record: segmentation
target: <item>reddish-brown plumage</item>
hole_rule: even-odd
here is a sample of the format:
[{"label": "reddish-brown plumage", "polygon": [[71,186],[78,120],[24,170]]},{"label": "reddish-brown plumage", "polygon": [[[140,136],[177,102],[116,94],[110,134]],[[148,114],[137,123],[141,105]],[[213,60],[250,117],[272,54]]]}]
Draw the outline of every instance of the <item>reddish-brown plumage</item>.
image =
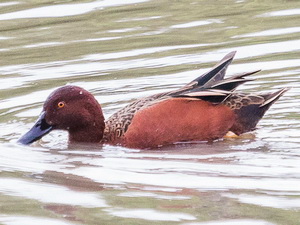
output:
[{"label": "reddish-brown plumage", "polygon": [[122,145],[132,148],[150,148],[182,141],[203,140],[213,140],[218,138],[222,138],[233,124],[234,122],[234,112],[224,105],[215,105],[206,101],[181,98],[171,98],[163,101],[137,112],[132,121],[132,122],[124,136]]}]

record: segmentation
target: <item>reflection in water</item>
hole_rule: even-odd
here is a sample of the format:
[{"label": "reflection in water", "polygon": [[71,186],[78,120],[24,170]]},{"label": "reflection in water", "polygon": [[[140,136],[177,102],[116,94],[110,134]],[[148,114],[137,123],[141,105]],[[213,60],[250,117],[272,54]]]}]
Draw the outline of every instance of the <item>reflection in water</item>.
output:
[{"label": "reflection in water", "polygon": [[[0,224],[100,224],[146,224],[215,225],[224,224],[263,225],[299,225],[300,168],[299,164],[300,148],[299,98],[300,88],[299,34],[298,5],[292,1],[282,5],[270,0],[264,4],[272,5],[272,11],[268,11],[261,2],[237,1],[228,2],[200,1],[188,1],[172,3],[168,1],[104,1],[55,2],[0,2],[1,47],[0,80],[2,85],[0,91]],[[59,86],[67,84],[78,85],[92,92],[101,104],[107,117],[134,99],[177,88],[203,73],[227,53],[237,49],[237,59],[227,72],[231,74],[260,69],[264,70],[253,76],[254,81],[242,87],[245,92],[271,91],[284,87],[293,87],[268,112],[255,132],[236,139],[219,140],[213,143],[182,143],[148,151],[133,150],[115,146],[77,146],[71,149],[66,145],[66,132],[53,132],[31,147],[20,146],[14,143],[32,124],[40,112],[42,104],[50,92]]]}]

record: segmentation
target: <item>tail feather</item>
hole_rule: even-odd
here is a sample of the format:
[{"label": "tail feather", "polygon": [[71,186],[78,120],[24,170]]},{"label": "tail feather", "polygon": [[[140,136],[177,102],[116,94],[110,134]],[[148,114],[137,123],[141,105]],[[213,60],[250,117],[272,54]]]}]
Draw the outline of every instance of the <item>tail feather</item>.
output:
[{"label": "tail feather", "polygon": [[281,97],[284,93],[290,89],[291,88],[283,88],[278,91],[270,94],[262,95],[265,99],[265,102],[259,106],[262,108],[264,107],[268,107],[268,108]]},{"label": "tail feather", "polygon": [[257,101],[251,101],[246,105],[238,109],[234,110],[236,116],[236,120],[234,124],[230,130],[237,134],[239,134],[251,131],[255,129],[257,124],[262,117],[263,117],[266,112],[271,106],[274,103],[287,91],[290,89],[288,88],[284,88],[276,92],[269,94],[264,94],[256,95],[257,99],[262,98],[261,102]]}]

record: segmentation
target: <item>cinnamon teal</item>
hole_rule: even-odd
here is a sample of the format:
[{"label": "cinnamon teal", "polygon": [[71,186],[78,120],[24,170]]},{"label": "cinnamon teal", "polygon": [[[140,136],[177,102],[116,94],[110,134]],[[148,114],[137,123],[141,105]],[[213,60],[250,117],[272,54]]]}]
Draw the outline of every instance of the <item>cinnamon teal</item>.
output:
[{"label": "cinnamon teal", "polygon": [[229,130],[237,135],[254,130],[258,122],[273,103],[281,97],[288,89],[284,88],[272,93],[258,94],[237,92],[235,89],[240,85],[252,80],[247,77],[260,71],[256,71],[239,74],[228,78],[224,78],[227,67],[232,62],[235,52],[231,52],[227,55],[214,67],[206,73],[177,90],[157,94],[134,101],[117,112],[105,121],[100,105],[92,94],[80,87],[70,85],[61,87],[54,91],[46,100],[39,118],[32,128],[17,141],[26,145],[38,140],[52,130],[59,129],[69,131],[69,143],[105,143],[115,145],[120,145],[131,148],[153,148],[178,142],[191,141],[208,141],[222,138]]}]

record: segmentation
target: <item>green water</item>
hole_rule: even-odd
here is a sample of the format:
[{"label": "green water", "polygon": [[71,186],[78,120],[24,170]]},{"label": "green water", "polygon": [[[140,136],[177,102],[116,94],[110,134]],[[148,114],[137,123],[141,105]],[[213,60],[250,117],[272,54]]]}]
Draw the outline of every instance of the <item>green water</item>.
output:
[{"label": "green water", "polygon": [[[57,225],[82,224],[126,224],[233,225],[237,224],[256,225],[300,225],[300,131],[299,105],[300,97],[300,6],[298,0],[292,1],[267,0],[263,1],[232,0],[172,1],[156,0],[53,1],[21,1],[0,1],[0,4],[0,221],[2,225],[46,224]],[[228,70],[228,75],[262,68],[260,73],[253,75],[254,80],[240,88],[246,92],[273,91],[283,87],[293,87],[267,113],[254,132],[244,138],[218,141],[212,144],[202,143],[179,144],[152,151],[131,150],[115,146],[67,148],[67,134],[63,132],[53,132],[31,146],[25,147],[16,144],[16,140],[31,127],[39,114],[44,100],[57,87],[67,84],[79,85],[93,93],[101,104],[106,117],[135,99],[179,87],[192,80],[211,67],[227,53],[235,50],[237,54],[233,63]]]}]

